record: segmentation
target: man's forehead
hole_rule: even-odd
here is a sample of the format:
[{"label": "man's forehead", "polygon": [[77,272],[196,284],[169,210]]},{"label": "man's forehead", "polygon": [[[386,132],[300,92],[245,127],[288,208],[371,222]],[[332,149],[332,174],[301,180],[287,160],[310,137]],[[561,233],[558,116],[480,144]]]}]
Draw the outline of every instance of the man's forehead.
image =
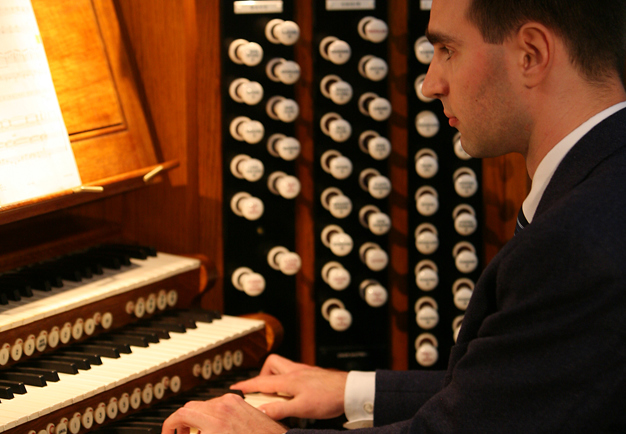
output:
[{"label": "man's forehead", "polygon": [[471,0],[433,0],[429,23],[427,29],[426,34],[431,43],[460,43],[463,29],[469,24],[466,18],[466,10]]}]

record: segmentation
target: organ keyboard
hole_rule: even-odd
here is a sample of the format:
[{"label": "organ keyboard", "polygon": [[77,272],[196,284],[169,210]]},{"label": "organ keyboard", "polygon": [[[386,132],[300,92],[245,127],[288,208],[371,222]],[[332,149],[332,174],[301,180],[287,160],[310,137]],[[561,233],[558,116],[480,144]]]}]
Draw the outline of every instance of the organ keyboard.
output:
[{"label": "organ keyboard", "polygon": [[[190,308],[198,291],[201,262],[196,259],[154,252],[147,258],[130,260],[118,270],[104,268],[101,274],[83,278],[78,282],[62,279],[62,287],[33,290],[34,295],[5,301],[0,308],[0,342],[4,342],[0,361],[0,432],[15,434],[77,434],[91,431],[185,391],[209,379],[219,378],[222,373],[257,366],[269,350],[265,320],[235,317]],[[0,275],[0,290],[6,289],[2,282],[16,282],[16,275],[42,276],[34,267]],[[66,264],[68,256],[56,262]],[[95,251],[81,252],[87,257]],[[50,269],[47,265],[38,269]]]}]

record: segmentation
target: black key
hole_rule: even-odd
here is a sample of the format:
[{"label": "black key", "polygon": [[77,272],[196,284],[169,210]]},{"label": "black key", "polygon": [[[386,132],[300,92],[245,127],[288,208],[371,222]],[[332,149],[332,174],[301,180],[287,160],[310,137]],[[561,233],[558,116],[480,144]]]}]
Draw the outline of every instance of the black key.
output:
[{"label": "black key", "polygon": [[139,246],[110,245],[104,245],[97,250],[104,251],[114,253],[120,253],[128,255],[132,258],[144,260],[148,258],[148,252],[144,249]]},{"label": "black key", "polygon": [[195,321],[190,319],[180,318],[156,317],[148,321],[149,324],[163,326],[172,331],[184,332],[186,328],[194,329],[197,328]]},{"label": "black key", "polygon": [[9,387],[10,387],[12,392],[15,394],[19,394],[21,395],[26,393],[25,383],[21,382],[6,380],[1,380],[0,378],[0,386]]},{"label": "black key", "polygon": [[74,363],[79,370],[88,370],[91,368],[91,364],[86,357],[75,357],[59,355],[54,354],[50,354],[45,358],[54,361],[69,362]]},{"label": "black key", "polygon": [[130,345],[123,343],[119,342],[115,342],[107,338],[98,338],[89,340],[89,343],[95,345],[105,345],[109,347],[114,348],[121,354],[131,354],[132,352]]},{"label": "black key", "polygon": [[64,350],[63,352],[55,353],[53,357],[57,357],[57,355],[61,357],[82,358],[86,359],[90,365],[102,365],[101,357],[96,353],[91,354],[88,352],[80,353],[82,352],[76,352],[69,350]]},{"label": "black key", "polygon": [[0,371],[0,379],[19,382],[23,383],[26,385],[30,385],[38,387],[42,387],[46,386],[46,381],[43,375],[26,373],[20,372],[4,371]]},{"label": "black key", "polygon": [[183,318],[206,323],[211,323],[215,319],[215,315],[213,311],[197,310],[176,310],[172,311],[168,311],[163,314],[163,316],[178,318]]},{"label": "black key", "polygon": [[78,268],[70,265],[59,262],[42,265],[37,266],[37,269],[42,272],[48,272],[52,274],[58,274],[61,278],[69,281],[78,282],[82,281],[82,274]]},{"label": "black key", "polygon": [[[114,358],[119,358],[120,354],[117,348],[105,345],[98,345],[87,344],[71,347],[70,351],[76,353],[83,353],[96,354],[101,357]],[[66,352],[62,352],[63,354],[67,354]]]},{"label": "black key", "polygon": [[148,343],[147,339],[141,336],[133,335],[127,335],[109,334],[103,337],[107,341],[118,343],[122,343],[128,345],[132,345],[140,347],[148,347]]},{"label": "black key", "polygon": [[170,332],[185,333],[186,329],[185,325],[181,323],[177,323],[173,322],[169,323],[165,322],[156,322],[148,321],[145,326],[151,327],[160,328]]},{"label": "black key", "polygon": [[42,278],[38,278],[30,277],[26,275],[15,273],[8,273],[10,274],[5,274],[0,277],[2,283],[19,285],[20,286],[27,286],[33,289],[44,291],[50,291],[52,287],[51,282],[47,280]]},{"label": "black key", "polygon": [[147,331],[143,332],[128,330],[124,330],[116,332],[115,331],[115,335],[124,336],[132,336],[139,337],[143,339],[148,343],[159,343],[159,338],[157,333]]},{"label": "black key", "polygon": [[0,293],[0,305],[7,305],[8,303],[8,299],[7,297],[4,293]]},{"label": "black key", "polygon": [[63,286],[62,277],[58,270],[54,270],[40,269],[35,266],[29,268],[23,269],[18,272],[20,275],[24,276],[28,279],[32,279],[35,281],[45,281],[49,282],[51,286],[59,288]]},{"label": "black key", "polygon": [[11,387],[5,386],[0,386],[0,398],[9,399],[15,398],[12,390]]},{"label": "black key", "polygon": [[65,361],[42,359],[36,359],[28,362],[27,366],[31,366],[53,370],[64,373],[74,375],[78,373],[78,369],[75,363]]},{"label": "black key", "polygon": [[20,301],[21,299],[21,295],[19,291],[19,290],[6,287],[1,287],[0,285],[0,293],[4,294],[9,301]]},{"label": "black key", "polygon": [[105,248],[116,248],[121,250],[132,251],[138,249],[145,252],[148,256],[157,257],[157,252],[156,248],[150,246],[140,245],[136,245],[114,244],[109,244],[102,246]]},{"label": "black key", "polygon": [[162,327],[154,326],[147,326],[143,325],[141,326],[135,326],[131,329],[129,330],[140,332],[144,332],[153,333],[157,335],[159,339],[169,339],[170,337],[168,330]]},{"label": "black key", "polygon": [[129,255],[123,252],[108,251],[101,249],[96,248],[87,252],[87,257],[91,256],[100,258],[101,260],[105,260],[105,258],[114,258],[123,266],[130,266],[131,264]]},{"label": "black key", "polygon": [[81,271],[86,277],[91,277],[94,275],[99,275],[103,274],[103,268],[101,263],[95,259],[86,258],[79,254],[78,254],[65,258],[64,260],[71,264],[75,264]]},{"label": "black key", "polygon": [[98,261],[103,267],[111,269],[117,270],[121,269],[122,264],[118,258],[89,252],[84,254],[84,257],[89,260]]},{"label": "black key", "polygon": [[27,366],[17,365],[12,367],[12,370],[19,372],[23,372],[36,374],[43,375],[47,382],[58,382],[59,380],[58,372],[54,370],[37,367],[31,366]]}]

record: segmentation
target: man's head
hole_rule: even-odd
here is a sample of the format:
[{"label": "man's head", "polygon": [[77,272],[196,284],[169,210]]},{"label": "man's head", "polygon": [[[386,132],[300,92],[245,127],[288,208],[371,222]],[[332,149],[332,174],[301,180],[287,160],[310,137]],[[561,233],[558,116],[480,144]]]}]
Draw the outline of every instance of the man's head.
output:
[{"label": "man's head", "polygon": [[626,56],[626,2],[622,0],[471,0],[467,12],[467,17],[480,31],[486,43],[501,44],[526,22],[538,22],[553,30],[564,42],[568,50],[571,62],[578,67],[580,72],[592,81],[601,81],[611,74],[622,73]]},{"label": "man's head", "polygon": [[461,132],[461,142],[465,150],[474,157],[492,157],[516,151],[525,156],[530,175],[548,151],[577,126],[598,112],[626,98],[620,78],[626,43],[625,0],[433,0],[427,36],[435,48],[435,53],[422,87],[424,95],[441,100],[450,124]]}]

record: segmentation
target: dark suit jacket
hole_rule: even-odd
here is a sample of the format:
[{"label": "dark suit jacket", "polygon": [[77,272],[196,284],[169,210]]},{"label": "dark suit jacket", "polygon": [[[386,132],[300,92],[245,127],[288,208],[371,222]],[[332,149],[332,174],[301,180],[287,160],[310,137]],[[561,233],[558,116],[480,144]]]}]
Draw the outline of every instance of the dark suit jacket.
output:
[{"label": "dark suit jacket", "polygon": [[408,372],[377,372],[374,422],[377,428],[357,430],[362,433],[537,433],[583,433],[626,432],[626,110],[622,110],[598,125],[575,145],[558,167],[542,198],[532,223],[510,241],[489,264],[477,283],[455,346],[451,352],[447,372],[412,371]]}]

